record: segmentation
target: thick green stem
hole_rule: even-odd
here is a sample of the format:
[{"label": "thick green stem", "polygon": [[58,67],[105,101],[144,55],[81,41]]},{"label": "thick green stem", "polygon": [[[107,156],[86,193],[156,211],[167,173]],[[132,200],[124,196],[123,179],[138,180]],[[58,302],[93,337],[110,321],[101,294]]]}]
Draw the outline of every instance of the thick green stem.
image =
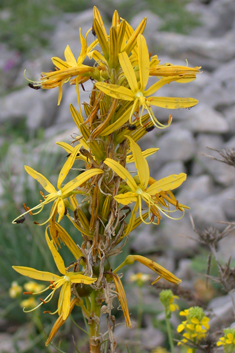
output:
[{"label": "thick green stem", "polygon": [[165,316],[167,331],[168,334],[168,338],[171,350],[171,353],[175,353],[175,350],[173,340],[171,328],[169,318],[167,317],[167,313],[165,310]]},{"label": "thick green stem", "polygon": [[90,321],[89,320],[90,336],[89,342],[90,346],[90,353],[100,353],[100,346],[99,327],[99,322],[101,305],[97,303],[96,298],[96,294],[98,294],[94,291],[93,291],[90,296],[91,302]]}]

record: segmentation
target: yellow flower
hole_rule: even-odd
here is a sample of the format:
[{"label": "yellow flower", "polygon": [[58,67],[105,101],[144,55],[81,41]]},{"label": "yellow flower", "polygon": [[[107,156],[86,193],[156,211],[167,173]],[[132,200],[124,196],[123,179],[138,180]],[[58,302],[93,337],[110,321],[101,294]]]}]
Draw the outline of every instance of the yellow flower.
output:
[{"label": "yellow flower", "polygon": [[109,36],[108,36],[103,23],[102,18],[96,6],[94,6],[93,11],[94,20],[93,23],[93,27],[98,39],[100,45],[102,50],[103,55],[99,52],[95,50],[89,54],[89,58],[93,58],[97,63],[105,68],[117,68],[119,63],[118,62],[118,54],[121,52],[126,52],[128,55],[135,48],[136,44],[137,36],[144,31],[147,19],[145,17],[138,26],[135,31],[131,27],[126,21],[122,19],[120,23],[118,12],[115,10],[112,21],[112,25],[109,32]]},{"label": "yellow flower", "polygon": [[28,311],[29,312],[34,310],[43,304],[48,303],[52,298],[54,294],[57,289],[61,288],[58,303],[58,307],[55,313],[58,312],[60,316],[62,314],[63,321],[68,317],[70,308],[71,288],[71,283],[76,283],[91,284],[96,281],[96,278],[92,278],[85,276],[80,273],[76,272],[68,272],[65,267],[64,261],[54,246],[53,241],[49,239],[47,232],[45,233],[46,239],[49,248],[52,254],[57,267],[62,276],[57,275],[49,272],[39,271],[32,268],[20,266],[13,266],[13,269],[17,272],[25,276],[38,280],[45,281],[49,281],[50,285],[46,288],[36,293],[28,292],[24,294],[40,294],[50,289],[51,293],[43,300],[41,298],[41,303],[34,308]]},{"label": "yellow flower", "polygon": [[222,338],[221,336],[218,342],[217,341],[217,346],[223,346],[224,350],[225,353],[234,353],[235,347],[235,329],[231,328],[227,328],[225,329],[224,330],[224,335]]},{"label": "yellow flower", "polygon": [[59,87],[58,105],[60,104],[62,97],[62,88],[63,84],[69,81],[71,77],[76,76],[81,76],[86,75],[86,79],[88,79],[96,73],[99,77],[99,71],[95,68],[88,66],[82,64],[84,60],[88,54],[98,43],[97,39],[87,48],[87,36],[91,29],[87,31],[85,38],[81,35],[81,30],[79,28],[81,45],[82,45],[80,55],[77,60],[75,58],[69,46],[66,47],[64,54],[66,61],[62,60],[57,57],[52,57],[52,63],[58,68],[52,72],[42,72],[41,82],[32,82],[34,87],[34,83],[38,87],[45,89],[49,89]]},{"label": "yellow flower", "polygon": [[[191,307],[190,309],[180,312],[181,317],[182,316],[186,316],[186,320],[181,323],[177,328],[177,332],[181,333],[184,329],[186,331],[183,335],[184,338],[178,343],[178,345],[183,344],[187,345],[187,341],[191,341],[196,344],[197,344],[204,338],[205,338],[207,332],[209,328],[209,324],[208,323],[210,319],[207,317],[205,315],[202,308],[198,307]],[[187,352],[191,352],[190,351],[191,348],[187,348]]]},{"label": "yellow flower", "polygon": [[44,289],[45,287],[45,285],[39,284],[38,283],[33,281],[30,281],[24,284],[24,287],[28,293],[29,292],[35,293],[40,291]]},{"label": "yellow flower", "polygon": [[156,348],[151,351],[151,353],[168,353],[168,352],[164,347],[160,347],[160,346]]},{"label": "yellow flower", "polygon": [[80,145],[77,145],[69,156],[67,160],[61,170],[58,179],[57,184],[58,192],[55,188],[48,180],[47,178],[30,167],[26,166],[25,165],[25,169],[29,175],[39,182],[43,187],[49,194],[45,196],[43,194],[44,200],[40,204],[27,211],[15,219],[12,223],[17,224],[16,220],[24,215],[35,210],[39,210],[34,214],[37,214],[41,212],[46,204],[53,202],[52,211],[49,218],[44,222],[39,225],[43,225],[46,223],[52,218],[54,214],[58,212],[58,222],[62,219],[65,213],[65,199],[69,197],[71,194],[76,193],[74,190],[85,182],[90,178],[104,172],[100,169],[95,168],[86,171],[63,186],[61,186],[69,171],[73,165],[77,155],[78,150],[80,149]]},{"label": "yellow flower", "polygon": [[130,281],[133,282],[138,282],[136,283],[140,282],[142,284],[145,282],[149,281],[151,279],[151,275],[145,274],[139,272],[139,273],[131,275],[130,277]]},{"label": "yellow flower", "polygon": [[20,296],[20,295],[22,292],[22,287],[18,285],[19,284],[15,281],[13,281],[9,290],[9,295],[11,298],[15,298],[19,296]]},{"label": "yellow flower", "polygon": [[22,301],[21,300],[20,306],[25,309],[26,308],[30,310],[30,309],[34,308],[37,304],[37,302],[34,297],[29,297],[31,298],[26,299]]},{"label": "yellow flower", "polygon": [[[182,182],[186,180],[186,174],[182,173],[178,175],[172,175],[154,182],[151,186],[147,187],[150,179],[149,174],[149,168],[148,164],[146,160],[142,154],[140,147],[129,137],[127,137],[130,142],[130,148],[132,152],[136,167],[139,180],[139,184],[132,176],[124,167],[117,162],[109,158],[105,159],[104,163],[108,166],[127,183],[130,191],[122,194],[119,194],[114,197],[117,202],[126,205],[135,202],[136,206],[133,211],[132,216],[134,219],[139,207],[139,212],[142,222],[146,224],[153,223],[150,213],[153,207],[159,210],[165,215],[170,218],[169,213],[175,211],[167,209],[165,212],[163,208],[158,202],[158,200],[154,200],[153,196],[163,191],[173,190],[182,184]],[[145,201],[148,207],[149,215],[149,222],[145,221],[142,216],[142,200]]]},{"label": "yellow flower", "polygon": [[[182,80],[182,75],[171,76],[161,79],[146,90],[145,89],[147,85],[149,76],[149,55],[147,45],[144,37],[140,34],[137,39],[138,51],[139,81],[138,83],[131,61],[126,52],[119,53],[119,61],[130,88],[112,84],[100,82],[95,84],[97,88],[106,94],[114,98],[133,102],[129,115],[129,121],[131,124],[132,114],[142,106],[140,117],[142,120],[143,110],[146,109],[154,125],[161,129],[165,128],[171,124],[171,118],[167,125],[161,124],[154,115],[152,110],[151,105],[169,109],[175,109],[192,107],[198,103],[197,99],[189,98],[167,97],[156,97],[152,96],[156,91],[166,84],[173,81]],[[128,119],[128,115],[126,119],[123,123],[125,123]]]},{"label": "yellow flower", "polygon": [[170,318],[171,316],[171,312],[174,312],[175,310],[179,310],[179,309],[178,305],[174,303],[174,299],[179,299],[179,297],[178,296],[174,296],[172,291],[170,290],[162,290],[160,293],[160,297],[159,297],[161,302],[165,308],[166,315]]}]

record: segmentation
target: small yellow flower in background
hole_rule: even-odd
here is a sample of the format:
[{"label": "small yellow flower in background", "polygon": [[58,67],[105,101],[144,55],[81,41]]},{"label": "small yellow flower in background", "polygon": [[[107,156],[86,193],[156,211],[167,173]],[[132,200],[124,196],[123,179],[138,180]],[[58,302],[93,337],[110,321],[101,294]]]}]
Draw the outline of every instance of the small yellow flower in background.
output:
[{"label": "small yellow flower in background", "polygon": [[33,307],[37,306],[37,302],[35,298],[33,297],[29,297],[31,298],[26,299],[22,301],[21,301],[20,305],[21,307],[29,310],[35,308]]},{"label": "small yellow flower in background", "polygon": [[156,348],[151,351],[151,353],[168,353],[168,351],[163,347],[160,346]]},{"label": "small yellow flower in background", "polygon": [[19,297],[22,292],[22,287],[18,285],[19,284],[15,281],[13,281],[9,290],[9,295],[12,299],[13,298]]},{"label": "small yellow flower in background", "polygon": [[24,284],[24,289],[25,287],[26,291],[34,293],[38,292],[44,289],[45,287],[45,285],[39,284],[38,283],[33,281],[30,281]]},{"label": "small yellow flower in background", "polygon": [[227,353],[234,353],[235,349],[235,329],[231,328],[227,328],[225,329],[224,330],[224,335],[222,338],[221,336],[218,342],[217,341],[217,346],[223,346],[224,352]]},{"label": "small yellow flower in background", "polygon": [[[208,323],[210,319],[206,316],[205,315],[203,309],[199,307],[191,307],[190,309],[180,312],[181,317],[182,316],[186,316],[186,320],[181,323],[177,328],[177,332],[181,333],[184,329],[183,337],[184,337],[179,343],[178,341],[178,345],[183,344],[187,346],[188,345],[186,344],[191,342],[197,344],[204,338],[205,338],[207,332],[209,328],[209,324]],[[193,352],[192,348],[187,348],[187,353],[189,353]]]},{"label": "small yellow flower in background", "polygon": [[139,272],[139,273],[131,275],[130,278],[130,282],[136,282],[139,287],[142,287],[144,283],[151,280],[151,275],[147,274],[144,274]]},{"label": "small yellow flower in background", "polygon": [[179,297],[172,294],[174,293],[170,290],[162,290],[160,293],[159,297],[162,304],[165,308],[166,315],[170,318],[171,316],[171,312],[173,312],[177,310],[179,310],[179,306],[176,304],[174,302],[175,299],[179,299]]}]

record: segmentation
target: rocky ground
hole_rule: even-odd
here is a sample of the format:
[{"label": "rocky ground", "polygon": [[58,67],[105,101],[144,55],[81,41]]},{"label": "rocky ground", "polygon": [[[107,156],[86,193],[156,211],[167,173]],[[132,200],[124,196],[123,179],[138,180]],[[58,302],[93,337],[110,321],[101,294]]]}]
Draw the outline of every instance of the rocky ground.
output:
[{"label": "rocky ground", "polygon": [[[199,104],[191,110],[168,111],[164,109],[156,109],[155,113],[161,122],[167,121],[169,113],[173,115],[173,125],[165,131],[155,129],[146,136],[141,143],[142,148],[159,147],[158,156],[151,160],[151,175],[155,178],[161,178],[170,174],[187,173],[189,178],[180,188],[176,198],[191,208],[182,220],[176,222],[164,218],[160,227],[154,228],[150,226],[136,232],[135,239],[131,244],[131,250],[145,254],[158,253],[158,261],[182,279],[182,289],[195,289],[200,294],[198,287],[201,277],[196,275],[191,265],[191,258],[200,253],[200,244],[190,238],[195,237],[189,217],[191,213],[197,229],[215,225],[221,232],[226,226],[218,222],[235,221],[235,168],[206,157],[205,153],[218,157],[218,153],[207,148],[220,150],[235,147],[235,0],[198,1],[189,2],[188,9],[193,13],[199,13],[202,24],[186,35],[158,31],[163,19],[148,11],[139,13],[132,19],[131,24],[134,28],[144,16],[148,17],[145,34],[151,51],[158,54],[161,63],[169,62],[173,64],[185,65],[187,60],[189,66],[202,66],[202,72],[195,81],[188,84],[171,83],[161,89],[160,96],[194,97],[199,100]],[[77,105],[75,88],[64,85],[64,91],[61,107],[57,107],[57,89],[48,91],[34,91],[25,85],[24,68],[28,78],[38,79],[41,71],[52,69],[50,58],[56,56],[63,58],[64,49],[68,43],[75,55],[79,55],[80,48],[79,37],[79,26],[84,35],[92,23],[92,9],[78,14],[68,14],[62,18],[50,40],[50,47],[43,50],[37,59],[23,61],[19,55],[2,44],[0,48],[2,55],[0,60],[1,82],[1,94],[8,90],[10,85],[14,90],[0,97],[0,127],[7,123],[16,124],[26,118],[26,130],[33,137],[41,127],[45,129],[44,136],[39,145],[33,147],[35,153],[34,162],[37,162],[36,152],[42,149],[55,149],[54,142],[60,140],[69,142],[71,134],[76,133],[76,129],[69,115],[69,103]],[[222,323],[229,326],[234,320],[232,300],[228,295],[210,300],[208,308],[212,310],[212,332]],[[15,176],[23,173],[23,159],[28,160],[24,150],[20,145],[13,143],[2,161],[2,168],[14,166]],[[147,313],[145,319],[145,327],[141,333],[141,340],[146,342],[145,348],[149,350],[164,343],[164,335],[152,327],[150,317]],[[230,257],[235,258],[234,232],[219,243],[218,254],[226,263]],[[156,292],[145,291],[145,304],[154,304],[157,308]],[[87,99],[91,85],[85,83],[85,92],[81,91],[81,102]],[[117,331],[117,336],[124,338],[126,334],[124,327],[120,326]],[[7,136],[0,134],[0,147],[6,142]],[[5,191],[0,180],[0,196]],[[127,275],[142,268],[135,267]],[[32,152],[32,144],[28,143],[28,147]],[[177,324],[178,319],[174,318],[173,325]],[[131,303],[134,295],[129,293]],[[17,202],[20,197],[16,195]]]}]

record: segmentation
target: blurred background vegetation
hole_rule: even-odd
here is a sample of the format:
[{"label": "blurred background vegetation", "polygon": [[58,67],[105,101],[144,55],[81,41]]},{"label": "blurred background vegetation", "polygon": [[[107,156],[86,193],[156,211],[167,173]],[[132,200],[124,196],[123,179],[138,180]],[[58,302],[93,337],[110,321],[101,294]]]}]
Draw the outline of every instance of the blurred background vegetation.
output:
[{"label": "blurred background vegetation", "polygon": [[[25,157],[21,162],[38,170],[43,170],[43,174],[54,182],[63,163],[64,154],[39,150],[37,157],[33,155],[29,158],[29,151],[40,145],[44,140],[44,133],[43,129],[38,130],[34,136],[29,134],[24,120],[22,119],[13,125],[5,122],[1,125],[0,135],[5,137],[0,153],[1,172],[0,176],[3,188],[0,204],[1,225],[0,234],[0,275],[1,279],[0,294],[0,331],[7,331],[10,335],[16,353],[37,352],[49,352],[54,351],[51,347],[45,348],[44,343],[46,329],[47,335],[56,318],[49,315],[42,315],[42,310],[38,309],[37,314],[32,313],[28,315],[22,312],[18,302],[25,298],[11,299],[8,292],[12,282],[18,279],[20,286],[28,281],[23,277],[19,278],[18,274],[12,270],[11,265],[22,265],[49,271],[55,271],[55,266],[45,242],[44,229],[33,224],[28,215],[24,224],[12,225],[12,220],[24,210],[20,205],[19,200],[29,206],[37,205],[39,198],[39,184],[31,180],[27,175],[15,173],[14,166],[18,161],[17,149],[20,149]],[[0,42],[10,50],[15,50],[19,52],[22,58],[33,57],[39,54],[41,49],[46,47],[50,41],[50,36],[56,28],[57,21],[61,19],[65,13],[74,13],[83,11],[92,7],[95,2],[88,0],[0,0]],[[164,25],[160,30],[185,33],[199,24],[199,19],[189,13],[186,9],[187,0],[129,0],[121,2],[118,8],[119,14],[129,21],[135,14],[148,9],[158,14],[164,21]],[[107,10],[106,17],[110,19],[116,5],[110,0],[105,0]],[[72,319],[69,319],[61,330],[65,336],[71,331]],[[59,349],[74,352],[74,345],[70,346],[64,339]],[[71,225],[63,219],[63,225],[71,235],[76,234]],[[121,263],[128,254],[128,246],[124,251],[116,263]],[[86,347],[87,341],[83,335],[78,348]],[[54,297],[47,310],[55,308],[57,297]],[[82,318],[79,310],[75,310],[74,318],[76,321]],[[20,329],[20,325],[26,322],[27,328],[27,334],[25,337],[25,329]],[[194,260],[194,267],[200,264],[200,258]],[[66,249],[62,249],[63,257],[67,256]],[[156,314],[153,310],[146,307],[146,311]],[[137,304],[132,309],[134,314],[137,310]],[[22,345],[18,344],[22,339],[26,343]],[[1,353],[10,352],[7,349]],[[4,96],[9,92],[3,91]],[[115,262],[111,266],[116,267]],[[10,87],[9,91],[15,88]]]},{"label": "blurred background vegetation", "polygon": [[[95,1],[89,0],[24,0],[2,0],[0,3],[1,19],[0,24],[0,41],[5,43],[12,48],[17,49],[22,53],[27,54],[35,51],[35,49],[48,44],[50,32],[54,30],[58,19],[65,13],[74,12],[80,12],[93,7]],[[199,24],[199,19],[187,11],[185,6],[190,0],[145,0],[141,1],[129,0],[118,3],[118,9],[120,16],[123,16],[128,21],[139,12],[146,10],[150,10],[164,19],[164,24],[161,29],[165,31],[172,31],[186,34],[194,27]],[[108,11],[107,15],[110,16],[115,8],[116,4],[110,0],[104,0],[102,7]],[[104,6],[105,3],[109,6]]]}]

